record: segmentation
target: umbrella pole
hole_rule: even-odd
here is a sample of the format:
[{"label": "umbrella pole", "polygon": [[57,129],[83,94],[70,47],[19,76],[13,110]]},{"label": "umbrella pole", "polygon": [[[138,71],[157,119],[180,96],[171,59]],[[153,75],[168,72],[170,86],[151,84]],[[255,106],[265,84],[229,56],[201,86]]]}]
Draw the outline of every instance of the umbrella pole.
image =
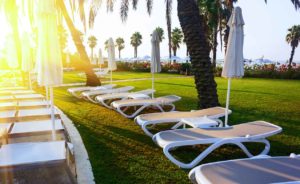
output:
[{"label": "umbrella pole", "polygon": [[55,111],[54,106],[53,91],[53,87],[50,87],[50,96],[51,110],[51,114],[52,130],[52,139],[53,141],[56,140],[55,125]]},{"label": "umbrella pole", "polygon": [[49,87],[45,86],[46,94],[46,99],[48,108],[50,104],[49,103],[49,95],[48,88]]},{"label": "umbrella pole", "polygon": [[227,94],[226,103],[225,118],[225,125],[223,126],[227,127],[228,125],[228,114],[229,108],[230,94],[231,80],[231,78],[229,78],[228,81]]},{"label": "umbrella pole", "polygon": [[30,90],[32,90],[32,86],[31,75],[29,71],[28,73],[28,78],[29,86]]},{"label": "umbrella pole", "polygon": [[110,75],[111,73],[110,78],[110,82],[112,85],[112,70],[110,70]]},{"label": "umbrella pole", "polygon": [[154,97],[154,73],[152,73],[152,91],[153,89],[152,96],[152,100]]}]

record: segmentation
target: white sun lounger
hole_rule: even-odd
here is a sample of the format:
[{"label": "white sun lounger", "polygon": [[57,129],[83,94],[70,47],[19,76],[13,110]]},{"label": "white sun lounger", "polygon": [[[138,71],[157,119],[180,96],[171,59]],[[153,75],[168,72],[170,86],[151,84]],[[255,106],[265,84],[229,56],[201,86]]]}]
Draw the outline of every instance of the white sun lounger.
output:
[{"label": "white sun lounger", "polygon": [[100,95],[95,98],[96,101],[102,105],[108,108],[112,108],[110,104],[114,101],[118,100],[122,100],[132,98],[134,98],[135,95],[140,95],[138,94],[145,95],[150,98],[151,97],[147,96],[155,92],[155,90],[149,89],[145,89],[147,90],[143,90],[134,92],[128,92],[120,93],[108,94]]},{"label": "white sun lounger", "polygon": [[47,100],[44,100],[40,101],[19,101],[18,103],[18,107],[19,109],[32,108],[41,108],[45,107],[50,106],[50,102],[46,101]]},{"label": "white sun lounger", "polygon": [[[33,133],[42,132],[51,132],[52,130],[52,122],[49,118],[48,120],[42,120],[26,122],[20,122],[14,123],[12,128],[9,134],[14,135]],[[55,130],[57,131],[64,130],[61,119],[56,119],[55,122]]]},{"label": "white sun lounger", "polygon": [[102,90],[96,90],[83,92],[81,95],[83,99],[88,100],[94,103],[98,103],[97,102],[95,99],[96,96],[106,94],[120,93],[129,91],[135,88],[132,86],[126,86],[124,87],[116,88],[112,89]]},{"label": "white sun lounger", "polygon": [[219,162],[210,163],[199,166],[190,171],[189,176],[192,182],[196,184],[210,184],[214,183],[231,184],[241,183],[245,184],[249,184],[286,183],[293,184],[300,183],[300,155],[291,154],[290,158],[286,156],[276,157],[270,157],[266,156],[249,158],[245,159],[232,160]]},{"label": "white sun lounger", "polygon": [[15,118],[17,111],[15,110],[7,110],[3,111],[0,111],[0,122],[11,122],[15,120]]},{"label": "white sun lounger", "polygon": [[[18,110],[16,118],[18,121],[29,120],[37,119],[42,118],[50,118],[51,116],[51,109],[49,108],[39,108],[35,109],[24,109]],[[59,118],[59,113],[55,108],[55,114],[56,118],[58,116]]]},{"label": "white sun lounger", "polygon": [[2,145],[0,149],[0,168],[3,167],[13,167],[26,165],[37,164],[44,164],[48,162],[58,161],[62,161],[66,160],[66,154],[65,141],[57,141],[53,142],[46,142],[24,143],[19,143]]},{"label": "white sun lounger", "polygon": [[9,101],[13,101],[14,99],[14,97],[10,95],[6,95],[8,96],[0,96],[0,101],[5,101],[5,102]]},{"label": "white sun lounger", "polygon": [[[29,136],[38,134],[39,135],[47,135],[47,133],[51,133],[53,128],[52,127],[52,122],[49,118],[48,120],[38,120],[26,122],[8,123],[0,123],[0,130],[6,130],[8,133],[9,138],[14,138],[25,137],[25,138]],[[61,119],[56,119],[55,122],[55,131],[60,131],[61,133],[64,129]]]},{"label": "white sun lounger", "polygon": [[43,95],[39,94],[20,94],[18,95],[14,95],[14,98],[19,101],[22,100],[45,100],[45,97]]},{"label": "white sun lounger", "polygon": [[11,110],[16,109],[17,103],[15,102],[0,102],[0,110]]},{"label": "white sun lounger", "polygon": [[37,93],[35,91],[31,90],[14,90],[10,92],[12,93],[11,94],[15,95],[22,94],[28,94]]},{"label": "white sun lounger", "polygon": [[[261,121],[255,121],[253,122],[240,124],[227,128],[216,128],[204,129],[196,128],[180,129],[163,131],[158,133],[153,136],[153,140],[162,148],[165,155],[170,161],[182,168],[190,168],[194,167],[201,161],[209,154],[216,149],[223,145],[230,144],[236,145],[242,149],[249,158],[253,156],[244,145],[243,143],[250,142],[257,142],[265,144],[265,148],[259,155],[264,155],[268,153],[270,149],[270,143],[266,138],[273,135],[280,133],[282,130],[282,128],[267,122]],[[207,149],[198,155],[192,162],[188,163],[184,163],[178,160],[171,155],[170,150],[171,150],[177,147],[187,146],[202,145],[200,144],[210,145]]]},{"label": "white sun lounger", "polygon": [[74,96],[78,98],[81,98],[81,95],[80,94],[85,91],[97,90],[100,89],[100,90],[104,89],[102,90],[107,89],[111,89],[117,85],[115,84],[109,84],[100,86],[93,87],[89,86],[79,87],[69,88],[67,91]]},{"label": "white sun lounger", "polygon": [[[135,120],[136,123],[141,126],[142,129],[148,136],[152,137],[154,135],[148,130],[149,125],[163,124],[166,123],[172,123],[176,124],[171,129],[175,129],[182,125],[181,120],[184,118],[205,117],[205,116],[211,119],[217,119],[222,117],[225,116],[225,108],[221,107],[213,107],[211,108],[210,108],[188,112],[181,111],[165,112],[146,114],[142,114],[136,117]],[[229,114],[231,114],[231,110],[229,110]]]},{"label": "white sun lounger", "polygon": [[[115,101],[111,103],[112,107],[116,109],[119,113],[128,118],[133,118],[146,108],[152,107],[156,107],[157,108],[162,112],[164,112],[165,111],[163,107],[165,106],[169,106],[172,108],[168,111],[172,111],[175,109],[175,105],[173,103],[180,100],[182,98],[181,97],[174,95],[167,95],[169,96],[164,96],[152,99],[131,99]],[[131,107],[138,108],[134,112],[130,114],[126,113],[126,111]]]},{"label": "white sun lounger", "polygon": [[9,91],[16,90],[26,90],[26,88],[21,86],[16,86],[14,87],[2,87],[1,86],[0,91],[6,91],[11,90]]},{"label": "white sun lounger", "polygon": [[4,102],[0,102],[0,110],[13,110],[17,109],[34,108],[40,108],[49,106],[50,102],[48,102],[44,100],[40,101],[24,101]]}]

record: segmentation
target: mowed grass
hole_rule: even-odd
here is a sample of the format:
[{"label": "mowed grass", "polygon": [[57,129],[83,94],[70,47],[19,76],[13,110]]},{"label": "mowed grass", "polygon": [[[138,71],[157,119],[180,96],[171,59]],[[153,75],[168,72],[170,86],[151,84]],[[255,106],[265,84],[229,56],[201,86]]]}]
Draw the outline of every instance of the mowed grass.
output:
[{"label": "mowed grass", "polygon": [[[127,119],[116,112],[103,107],[99,105],[76,99],[66,92],[67,87],[55,88],[55,104],[64,111],[75,124],[81,135],[89,155],[95,177],[96,183],[189,183],[188,174],[188,170],[180,169],[169,161],[164,155],[161,148],[155,145],[149,137],[145,135],[141,129],[131,119]],[[230,108],[233,112],[229,120],[230,124],[235,124],[257,120],[263,120],[271,122],[280,126],[283,128],[283,133],[270,138],[271,146],[270,155],[288,155],[293,152],[300,153],[300,81],[261,79],[251,79],[237,79],[232,81]],[[176,103],[177,110],[188,110],[197,109],[197,95],[192,77],[186,78],[176,78],[180,75],[158,74],[159,79],[155,80],[156,96],[172,94],[181,96],[182,100]],[[237,147],[231,146],[225,146],[220,148],[208,156],[202,163],[246,157]],[[173,152],[179,158],[186,161],[190,161],[206,147],[203,146],[199,147],[179,149]],[[227,86],[227,80],[222,78],[216,78],[218,86],[218,94],[221,105],[225,107],[225,101]],[[149,73],[115,72],[114,79],[144,78],[151,77]],[[135,90],[151,88],[151,80],[142,80],[144,81],[117,82],[119,86],[131,85],[135,86]],[[65,81],[80,82],[81,79],[75,77],[75,73],[70,73],[66,75]],[[263,147],[256,144],[249,144],[250,150],[255,153],[258,153]]]}]

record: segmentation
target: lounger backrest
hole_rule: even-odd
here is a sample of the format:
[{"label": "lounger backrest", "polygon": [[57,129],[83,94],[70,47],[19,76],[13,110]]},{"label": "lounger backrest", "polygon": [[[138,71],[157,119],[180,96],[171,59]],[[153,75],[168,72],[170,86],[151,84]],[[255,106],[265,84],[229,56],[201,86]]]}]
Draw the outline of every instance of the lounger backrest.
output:
[{"label": "lounger backrest", "polygon": [[97,90],[110,89],[116,86],[116,84],[106,84],[108,85],[104,85],[97,87],[91,89],[93,90]]},{"label": "lounger backrest", "polygon": [[99,90],[95,90],[82,93],[85,96],[90,96],[103,94],[116,93],[124,92],[129,91],[135,88],[132,86],[126,86],[124,87],[117,88],[111,89]]},{"label": "lounger backrest", "polygon": [[167,95],[169,96],[164,96],[156,98],[156,99],[162,103],[167,104],[173,103],[180,100],[181,98],[181,97],[174,95]]},{"label": "lounger backrest", "polygon": [[156,91],[152,89],[144,89],[146,90],[142,90],[134,92],[135,93],[148,95],[153,93]]},{"label": "lounger backrest", "polygon": [[159,133],[161,134],[160,136],[171,138],[172,137],[178,140],[187,140],[185,139],[194,140],[198,139],[217,138],[243,138],[256,139],[262,137],[262,138],[277,134],[278,133],[282,131],[282,128],[273,124],[263,121],[253,121],[255,122],[244,123],[237,125],[235,125],[230,128],[224,129],[216,128],[206,129],[194,128],[182,129],[166,131]]}]

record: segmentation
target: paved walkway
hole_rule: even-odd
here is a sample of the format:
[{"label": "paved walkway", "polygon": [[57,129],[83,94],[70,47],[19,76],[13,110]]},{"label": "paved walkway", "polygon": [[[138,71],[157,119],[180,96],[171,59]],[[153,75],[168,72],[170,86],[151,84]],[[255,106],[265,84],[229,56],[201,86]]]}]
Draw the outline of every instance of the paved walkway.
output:
[{"label": "paved walkway", "polygon": [[[113,82],[128,82],[139,81],[152,80],[152,78],[135,78],[133,79],[129,79],[117,80],[113,80]],[[175,78],[173,79],[180,78],[191,78],[194,76],[180,76],[176,77],[158,77],[154,79],[170,79]],[[67,84],[63,84],[60,86],[74,86],[85,85],[85,83],[71,83]],[[102,81],[102,83],[110,83],[109,79],[108,81]]]}]

